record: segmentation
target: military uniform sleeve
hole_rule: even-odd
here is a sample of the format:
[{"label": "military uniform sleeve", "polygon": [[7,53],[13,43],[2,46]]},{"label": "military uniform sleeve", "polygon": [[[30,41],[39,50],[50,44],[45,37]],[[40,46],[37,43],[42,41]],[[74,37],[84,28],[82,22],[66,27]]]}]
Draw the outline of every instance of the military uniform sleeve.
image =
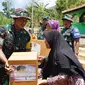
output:
[{"label": "military uniform sleeve", "polygon": [[1,38],[1,35],[0,37],[0,48],[2,48],[3,44],[3,40],[5,39]]},{"label": "military uniform sleeve", "polygon": [[0,27],[0,48],[2,48],[5,37],[6,37],[7,33],[6,29],[4,27]]},{"label": "military uniform sleeve", "polygon": [[75,39],[80,39],[80,33],[77,27],[73,27],[75,28],[72,30],[72,37]]}]

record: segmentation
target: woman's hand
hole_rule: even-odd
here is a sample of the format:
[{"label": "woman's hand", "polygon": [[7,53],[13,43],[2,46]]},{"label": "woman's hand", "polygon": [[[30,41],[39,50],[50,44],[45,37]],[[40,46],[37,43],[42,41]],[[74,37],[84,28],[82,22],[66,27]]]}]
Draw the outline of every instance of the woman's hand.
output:
[{"label": "woman's hand", "polygon": [[47,80],[44,79],[44,80],[39,79],[38,81],[38,85],[47,85]]},{"label": "woman's hand", "polygon": [[78,58],[79,53],[75,53],[75,57],[76,55]]},{"label": "woman's hand", "polygon": [[44,63],[43,62],[45,58],[44,56],[38,56],[38,60],[40,63]]}]

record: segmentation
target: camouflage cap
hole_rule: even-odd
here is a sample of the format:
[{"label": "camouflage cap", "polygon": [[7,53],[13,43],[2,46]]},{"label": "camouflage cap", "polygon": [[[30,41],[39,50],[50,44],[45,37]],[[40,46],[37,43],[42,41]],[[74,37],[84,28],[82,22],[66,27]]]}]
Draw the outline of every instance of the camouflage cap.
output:
[{"label": "camouflage cap", "polygon": [[61,19],[64,20],[68,20],[72,22],[73,22],[73,16],[69,14],[65,14],[67,15],[63,15],[65,16]]},{"label": "camouflage cap", "polygon": [[50,18],[47,16],[43,16],[43,20],[48,20]]},{"label": "camouflage cap", "polygon": [[30,20],[32,18],[30,18],[28,13],[26,9],[20,8],[18,8],[14,10],[10,16],[13,18],[22,18],[22,17],[27,19]]}]

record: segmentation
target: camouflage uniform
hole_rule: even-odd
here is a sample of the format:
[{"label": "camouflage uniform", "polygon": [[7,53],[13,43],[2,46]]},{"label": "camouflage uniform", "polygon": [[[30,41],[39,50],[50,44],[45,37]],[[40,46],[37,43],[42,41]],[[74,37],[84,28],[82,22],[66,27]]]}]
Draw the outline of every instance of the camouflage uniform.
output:
[{"label": "camouflage uniform", "polygon": [[[3,52],[7,58],[8,59],[11,55],[13,52],[20,52],[28,50],[26,48],[27,43],[30,41],[30,36],[28,32],[24,29],[16,30],[15,25],[13,24],[9,24],[11,25],[7,25],[5,26],[0,28],[0,48],[2,48]],[[0,69],[1,73],[4,73],[0,75],[1,79],[0,77],[0,82],[3,80],[2,84],[0,84],[1,85],[9,85],[8,80],[9,82],[9,77],[6,73],[4,67],[4,65],[0,60],[0,66],[1,68]],[[15,13],[10,16],[13,18],[19,18],[23,17],[29,20],[30,18],[28,15],[27,11],[23,9],[17,9],[13,12]],[[6,74],[6,77],[3,76]],[[3,67],[3,68],[1,67],[2,65]]]},{"label": "camouflage uniform", "polygon": [[16,29],[14,25],[15,24],[11,25],[7,25],[6,28],[7,29],[8,29],[9,34],[5,39],[3,45],[3,51],[7,58],[9,58],[9,57],[12,53],[13,52],[17,52],[26,51],[26,45],[30,40],[30,35],[29,34],[25,29],[17,30]]},{"label": "camouflage uniform", "polygon": [[46,28],[47,23],[45,23],[49,20],[48,16],[44,16],[43,18],[43,22],[40,22],[40,27],[37,35],[37,39],[42,40],[44,39],[43,32]]},{"label": "camouflage uniform", "polygon": [[79,39],[80,37],[80,33],[77,27],[71,26],[67,29],[65,28],[60,32],[62,33],[64,38],[72,49],[74,52],[74,39]]},{"label": "camouflage uniform", "polygon": [[44,39],[43,32],[42,28],[40,28],[38,34],[37,35],[37,39],[42,40]]},{"label": "camouflage uniform", "polygon": [[[60,32],[64,35],[63,36],[73,51],[75,52],[74,47],[74,40],[76,39],[80,39],[80,33],[77,27],[75,27],[72,25],[69,26],[71,27],[67,28],[62,28],[64,29]],[[68,14],[64,15],[65,16],[61,19],[64,21],[65,20],[70,21],[71,24],[73,22],[73,16],[69,14]]]}]

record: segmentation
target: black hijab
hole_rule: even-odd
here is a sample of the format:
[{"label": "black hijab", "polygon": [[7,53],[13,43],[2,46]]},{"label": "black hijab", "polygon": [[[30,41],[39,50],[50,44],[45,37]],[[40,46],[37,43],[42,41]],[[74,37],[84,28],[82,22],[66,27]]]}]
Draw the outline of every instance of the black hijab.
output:
[{"label": "black hijab", "polygon": [[46,39],[50,46],[51,50],[48,57],[48,61],[44,68],[43,67],[43,71],[42,75],[43,73],[43,78],[46,78],[50,76],[55,76],[59,74],[61,72],[63,72],[69,75],[72,74],[80,74],[85,80],[85,74],[84,69],[83,69],[81,64],[79,62],[73,51],[72,51],[70,47],[64,39],[60,33],[55,30],[50,30],[52,31],[45,31],[44,34],[45,39]]}]

